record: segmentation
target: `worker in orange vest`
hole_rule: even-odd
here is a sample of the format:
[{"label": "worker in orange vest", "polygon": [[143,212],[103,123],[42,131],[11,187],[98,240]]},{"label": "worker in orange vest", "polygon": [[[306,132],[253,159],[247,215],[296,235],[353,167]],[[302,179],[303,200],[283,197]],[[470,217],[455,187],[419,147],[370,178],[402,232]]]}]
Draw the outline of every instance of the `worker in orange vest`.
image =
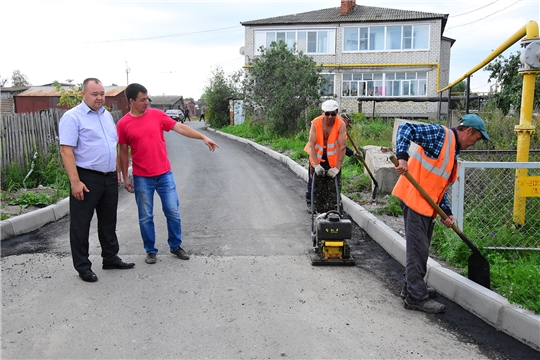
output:
[{"label": "worker in orange vest", "polygon": [[[451,227],[455,222],[446,193],[447,189],[457,179],[457,158],[461,150],[467,149],[481,139],[490,140],[485,128],[484,122],[477,114],[467,114],[461,118],[459,125],[455,128],[448,128],[441,125],[404,123],[399,126],[396,138],[396,156],[399,163],[396,167],[398,174],[403,175],[408,171],[415,179],[440,206],[449,217],[445,220],[440,219],[446,227]],[[427,271],[427,263],[429,255],[429,250],[434,224],[437,213],[409,181],[404,176],[400,176],[393,190],[392,194],[399,198],[403,210],[406,238],[406,263],[404,277],[405,286],[401,292],[405,308],[422,311],[428,313],[439,313],[444,311],[444,305],[430,299],[436,295],[435,289],[427,286],[424,279]],[[409,156],[409,149],[411,142],[415,142],[419,147]]]},{"label": "worker in orange vest", "polygon": [[311,124],[310,135],[308,143],[306,144],[305,151],[309,153],[310,169],[309,169],[311,176],[317,176],[314,185],[314,198],[315,212],[322,213],[332,210],[342,210],[337,208],[337,197],[334,178],[337,177],[339,190],[341,187],[341,167],[345,156],[346,148],[346,124],[338,115],[339,104],[334,100],[328,100],[322,103],[322,115],[314,119]]}]

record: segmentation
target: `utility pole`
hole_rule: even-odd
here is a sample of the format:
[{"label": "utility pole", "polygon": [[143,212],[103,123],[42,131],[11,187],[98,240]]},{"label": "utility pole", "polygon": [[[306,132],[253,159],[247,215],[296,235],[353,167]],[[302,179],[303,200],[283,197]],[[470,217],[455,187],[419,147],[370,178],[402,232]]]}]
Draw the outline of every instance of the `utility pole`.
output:
[{"label": "utility pole", "polygon": [[127,84],[125,85],[129,85],[129,75],[130,69],[127,64],[127,61],[125,61],[126,65],[126,76]]}]

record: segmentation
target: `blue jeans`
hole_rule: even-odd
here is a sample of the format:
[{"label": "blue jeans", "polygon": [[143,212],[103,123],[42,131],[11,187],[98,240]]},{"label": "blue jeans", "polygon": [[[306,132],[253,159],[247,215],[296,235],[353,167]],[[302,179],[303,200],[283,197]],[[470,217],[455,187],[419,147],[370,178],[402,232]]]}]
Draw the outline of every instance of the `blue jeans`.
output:
[{"label": "blue jeans", "polygon": [[181,246],[182,242],[181,222],[179,210],[179,200],[176,190],[176,186],[172,172],[170,171],[165,174],[153,177],[133,176],[133,182],[135,193],[135,197],[138,209],[138,214],[140,230],[145,250],[148,253],[157,253],[158,251],[155,245],[155,230],[153,209],[154,199],[154,192],[157,192],[160,197],[162,204],[162,208],[167,220],[168,238],[168,243],[171,251],[175,251]]}]

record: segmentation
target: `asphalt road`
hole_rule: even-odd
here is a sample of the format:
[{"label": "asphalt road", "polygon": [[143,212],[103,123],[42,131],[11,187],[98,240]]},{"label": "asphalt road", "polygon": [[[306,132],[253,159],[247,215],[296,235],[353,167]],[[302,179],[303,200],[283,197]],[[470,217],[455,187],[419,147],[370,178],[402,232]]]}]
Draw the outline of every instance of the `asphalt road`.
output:
[{"label": "asphalt road", "polygon": [[315,359],[392,358],[515,359],[538,358],[538,352],[493,328],[445,298],[437,298],[448,307],[445,314],[429,315],[404,309],[399,293],[403,268],[355,224],[351,244],[356,263],[355,267],[311,267],[307,252],[311,245],[310,220],[304,201],[305,183],[281,163],[246,145],[205,130],[201,122],[185,123],[213,138],[221,147],[211,154],[202,142],[185,138],[174,133],[165,135],[180,198],[184,241],[183,248],[193,257],[188,261],[179,260],[168,252],[165,220],[156,196],[155,217],[159,252],[157,265],[147,265],[139,233],[134,195],[120,188],[118,232],[121,258],[137,263],[133,270],[102,270],[95,223],[91,231],[91,259],[99,279],[98,283],[86,283],[80,280],[72,265],[69,249],[68,217],[29,234],[2,241],[2,358],[37,359],[92,358],[96,359],[235,358],[291,358]]}]

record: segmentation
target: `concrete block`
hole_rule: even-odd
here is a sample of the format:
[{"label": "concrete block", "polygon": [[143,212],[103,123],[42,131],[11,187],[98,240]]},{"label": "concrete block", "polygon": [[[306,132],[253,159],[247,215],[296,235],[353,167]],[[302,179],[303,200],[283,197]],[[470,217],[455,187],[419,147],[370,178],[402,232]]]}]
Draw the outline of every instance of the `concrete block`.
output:
[{"label": "concrete block", "polygon": [[54,204],[44,208],[32,211],[32,212],[14,217],[11,221],[13,227],[13,231],[14,235],[18,235],[30,232],[35,230],[48,223],[52,222],[56,220],[53,209]]},{"label": "concrete block", "polygon": [[[362,147],[365,151],[365,160],[368,167],[375,178],[379,186],[379,194],[390,194],[392,191],[399,176],[395,170],[393,163],[387,159],[393,153],[389,152],[383,152],[380,146],[372,146],[371,145]],[[372,184],[372,191],[375,185]]]},{"label": "concrete block", "polygon": [[9,238],[14,236],[13,226],[10,219],[6,219],[8,220],[0,221],[0,240],[8,239]]},{"label": "concrete block", "polygon": [[537,350],[540,350],[540,315],[537,315],[530,311],[518,307],[512,304],[511,304],[502,308],[499,328],[508,334]]},{"label": "concrete block", "polygon": [[497,327],[499,322],[500,311],[502,307],[509,304],[505,298],[486,288],[458,274],[451,270],[440,267],[434,267],[429,269],[426,281],[434,287],[444,296],[457,303],[465,309],[478,316],[491,325]]},{"label": "concrete block", "polygon": [[55,220],[59,220],[65,216],[69,213],[69,197],[63,199],[55,204],[53,207],[53,209]]},{"label": "concrete block", "polygon": [[345,211],[359,226],[394,258],[403,265],[405,264],[405,240],[388,226],[364,208],[347,197],[342,195],[343,206]]}]

